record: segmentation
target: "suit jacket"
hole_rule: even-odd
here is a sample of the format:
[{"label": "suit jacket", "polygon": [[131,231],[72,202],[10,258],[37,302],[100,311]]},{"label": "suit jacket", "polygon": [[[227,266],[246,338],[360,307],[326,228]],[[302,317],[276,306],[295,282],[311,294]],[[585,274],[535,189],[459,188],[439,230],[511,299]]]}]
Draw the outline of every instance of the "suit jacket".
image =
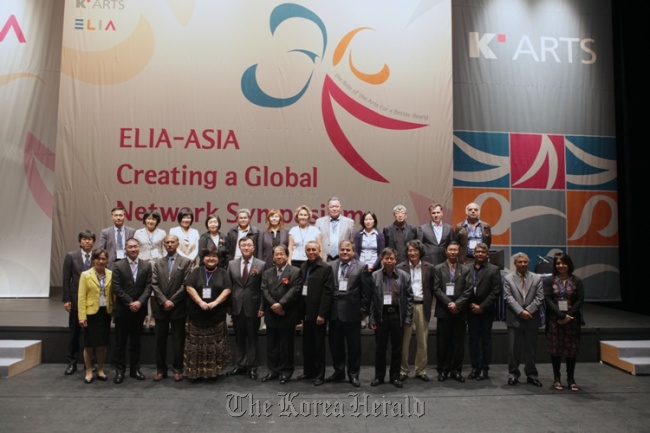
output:
[{"label": "suit jacket", "polygon": [[366,282],[363,275],[366,268],[364,264],[355,259],[350,260],[346,274],[347,284],[347,291],[339,291],[339,274],[342,262],[338,259],[329,263],[332,268],[334,287],[332,308],[330,316],[331,320],[338,320],[346,322],[360,322],[362,314],[368,315],[370,310],[370,305],[372,294],[371,288]]},{"label": "suit jacket", "polygon": [[[78,307],[78,320],[86,320],[88,315],[96,314],[99,310],[100,292],[101,287],[95,272],[92,268],[81,273],[79,284]],[[105,273],[105,292],[107,313],[111,314],[113,307],[112,278],[112,271],[106,268]]]},{"label": "suit jacket", "polygon": [[[377,258],[373,264],[373,270],[378,270],[381,266],[381,253],[385,247],[385,239],[383,234],[378,231],[377,234]],[[355,258],[360,261],[360,255],[362,248],[363,234],[364,230],[360,231],[357,231],[354,235],[353,243],[355,248]]]},{"label": "suit jacket", "polygon": [[[429,322],[431,318],[431,314],[434,296],[434,266],[427,262],[421,260],[422,268],[421,266],[423,297],[423,310],[426,321]],[[402,270],[410,275],[410,264],[408,261],[400,263],[397,267],[398,269]]]},{"label": "suit jacket", "polygon": [[[259,234],[256,253],[255,256],[265,262],[267,268],[273,266],[273,233],[269,231],[264,231]],[[276,236],[279,236],[279,243],[288,246],[289,241],[288,236],[288,230],[280,230]]]},{"label": "suit jacket", "polygon": [[115,296],[115,301],[113,311],[113,318],[120,318],[128,316],[131,312],[129,306],[130,302],[139,301],[142,305],[139,313],[146,315],[148,302],[151,293],[152,271],[152,266],[148,261],[138,260],[138,268],[135,281],[134,279],[128,259],[124,259],[115,263],[113,271],[113,292]]},{"label": "suit jacket", "polygon": [[[525,296],[520,278],[515,271],[505,276],[504,281],[504,297],[507,307],[506,322],[507,326],[516,328],[523,326],[539,327],[540,321],[540,308],[544,301],[544,296],[541,279],[540,275],[528,271],[524,282],[526,289],[526,294]],[[534,318],[527,320],[520,319],[519,315],[525,308]]]},{"label": "suit jacket", "polygon": [[[397,250],[398,256],[398,263],[400,263],[407,260],[406,250],[399,251],[396,241],[398,229],[395,223],[393,223],[383,229],[383,233],[385,240],[385,246],[390,247]],[[406,244],[408,241],[417,239],[417,227],[414,226],[405,222],[403,228],[404,240]]]},{"label": "suit jacket", "polygon": [[[326,216],[317,219],[315,223],[315,227],[318,228],[321,233],[321,257],[324,261],[329,253],[331,241],[330,238],[330,216]],[[353,241],[354,225],[354,221],[347,217],[340,215],[338,219],[339,221],[338,229],[339,233],[339,243],[344,240]]]},{"label": "suit jacket", "polygon": [[[468,280],[469,274],[469,268],[459,263],[456,264],[456,269],[453,281],[450,278],[450,268],[447,260],[434,267],[434,294],[437,300],[435,310],[435,317],[442,318],[455,318],[466,317],[466,309],[467,303],[471,294],[471,286]],[[455,302],[461,313],[455,314],[451,313],[447,307],[450,302]],[[450,296],[446,294],[446,284],[454,282],[454,294]]]},{"label": "suit jacket", "polygon": [[[215,246],[219,257],[219,262],[217,266],[223,269],[227,269],[228,263],[228,243],[227,239],[220,234],[219,241],[219,245],[215,245],[209,231],[207,231],[201,235],[198,242],[198,252],[200,258],[203,249]],[[199,265],[202,266],[204,260],[200,259]]]},{"label": "suit jacket", "polygon": [[468,303],[474,303],[480,306],[484,313],[492,314],[494,306],[501,292],[502,282],[500,270],[496,265],[486,262],[485,267],[476,281],[474,281],[474,273],[475,269],[473,265],[469,267],[470,271],[468,275],[469,281],[472,289]]},{"label": "suit jacket", "polygon": [[[235,258],[236,250],[238,242],[238,225],[229,230],[226,236],[227,256],[228,262]],[[252,237],[255,247],[256,252],[258,248],[258,241],[260,233],[259,229],[249,224],[249,229],[248,236]]]},{"label": "suit jacket", "polygon": [[[301,275],[303,283],[307,285],[307,295],[302,297],[303,302],[302,304],[304,316],[304,320],[311,321],[316,321],[318,316],[328,319],[331,310],[334,287],[334,278],[331,266],[319,258],[313,262],[306,261],[301,267]],[[308,278],[307,277],[307,271],[308,267],[310,268]]]},{"label": "suit jacket", "polygon": [[[187,258],[175,253],[171,275],[168,271],[168,257],[160,258],[153,264],[152,268],[151,289],[155,298],[152,303],[152,310],[153,316],[157,319],[180,319],[185,317],[186,313],[186,301],[187,297],[184,282],[189,275],[192,269],[193,262]],[[168,300],[174,303],[174,308],[169,311],[164,310],[162,306]]]},{"label": "suit jacket", "polygon": [[249,263],[249,271],[247,279],[244,284],[241,274],[242,258],[240,258],[230,261],[227,270],[232,283],[231,306],[232,315],[236,316],[242,314],[247,317],[257,317],[259,310],[262,310],[262,299],[261,290],[262,278],[265,267],[265,263],[262,260],[252,257]]},{"label": "suit jacket", "polygon": [[[460,252],[458,257],[458,261],[464,264],[467,258],[468,246],[469,241],[468,238],[468,228],[464,225],[467,221],[464,221],[456,225],[455,230],[455,237],[456,241],[460,244]],[[482,242],[487,243],[488,249],[491,245],[491,229],[490,225],[486,223],[479,220],[479,226],[481,227],[482,235]]]},{"label": "suit jacket", "polygon": [[[265,316],[265,322],[267,327],[284,328],[288,327],[292,328],[298,323],[299,303],[301,295],[302,283],[301,273],[299,268],[287,264],[280,277],[277,276],[276,267],[272,267],[264,271],[261,286]],[[285,312],[284,316],[278,315],[272,311],[270,307],[277,302],[281,304]]]},{"label": "suit jacket", "polygon": [[435,265],[442,263],[446,261],[446,246],[454,239],[454,235],[452,226],[442,222],[442,233],[440,242],[437,241],[431,222],[429,222],[422,225],[418,228],[418,239],[424,243],[426,248],[425,256],[421,259]]},{"label": "suit jacket", "polygon": [[[411,324],[413,316],[413,293],[411,287],[410,274],[396,268],[394,272],[399,289],[399,309],[401,324]],[[371,276],[372,294],[369,323],[378,325],[382,322],[383,308],[384,278],[384,268],[373,272]]]},{"label": "suit jacket", "polygon": [[[108,253],[108,257],[107,268],[112,269],[113,265],[116,261],[116,257],[115,226],[113,226],[106,228],[101,231],[101,234],[98,248],[102,249],[106,249]],[[123,240],[125,245],[127,240],[135,236],[135,229],[131,228],[132,227],[123,226]]]},{"label": "suit jacket", "polygon": [[78,293],[80,277],[84,270],[84,259],[81,250],[77,248],[77,250],[66,253],[63,264],[63,277],[62,290],[63,288],[62,300],[64,303],[71,302],[71,308],[76,311],[78,308]]}]

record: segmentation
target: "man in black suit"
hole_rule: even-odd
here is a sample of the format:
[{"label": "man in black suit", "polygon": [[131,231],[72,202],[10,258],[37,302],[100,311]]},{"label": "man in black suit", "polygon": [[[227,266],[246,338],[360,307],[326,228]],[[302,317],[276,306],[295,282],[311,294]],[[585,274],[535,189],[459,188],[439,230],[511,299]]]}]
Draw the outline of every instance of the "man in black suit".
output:
[{"label": "man in black suit", "polygon": [[262,378],[262,383],[280,378],[280,384],[287,384],[294,372],[294,337],[295,327],[298,321],[298,312],[302,283],[300,269],[288,264],[289,251],[287,246],[279,245],[274,248],[274,266],[264,271],[261,286],[267,331],[267,362],[269,373]]},{"label": "man in black suit", "polygon": [[116,375],[113,382],[118,384],[123,382],[126,368],[126,352],[127,338],[129,341],[129,360],[131,377],[143,381],[145,377],[140,370],[140,343],[144,318],[147,314],[147,302],[151,292],[152,270],[149,262],[138,259],[139,249],[139,242],[132,238],[126,241],[126,252],[127,258],[119,261],[114,265],[113,274],[113,291],[115,298],[112,312],[115,323],[116,346],[115,353],[115,361]]},{"label": "man in black suit", "polygon": [[417,239],[417,228],[414,226],[406,222],[407,216],[406,206],[398,205],[393,208],[394,222],[382,230],[385,238],[385,246],[395,249],[397,253],[397,264],[407,261],[406,246],[409,241]]},{"label": "man in black suit", "polygon": [[226,235],[226,242],[228,249],[228,261],[241,257],[241,252],[239,248],[239,239],[246,237],[250,237],[253,241],[255,248],[257,248],[258,239],[260,231],[257,227],[251,225],[251,213],[249,209],[244,208],[237,210],[237,226],[230,229]]},{"label": "man in black suit", "polygon": [[451,225],[443,222],[443,212],[441,204],[433,204],[429,206],[431,221],[422,225],[418,229],[418,239],[423,242],[426,248],[426,252],[422,260],[426,261],[435,265],[442,263],[446,260],[446,248],[449,243],[454,240],[454,231]]},{"label": "man in black suit", "polygon": [[107,268],[112,270],[115,262],[121,260],[126,257],[125,248],[125,241],[135,236],[135,229],[133,228],[124,226],[125,218],[125,208],[117,206],[111,210],[111,214],[113,226],[106,228],[101,231],[99,246],[100,249],[106,249],[108,253],[108,257]]},{"label": "man in black suit", "polygon": [[168,256],[159,258],[152,267],[152,275],[151,288],[153,292],[154,299],[152,303],[153,317],[155,318],[156,362],[157,371],[153,378],[154,381],[160,381],[168,376],[167,355],[167,342],[171,328],[172,350],[172,368],[174,375],[174,381],[183,381],[183,351],[185,335],[186,297],[184,282],[192,269],[193,262],[177,253],[179,242],[178,236],[172,235],[166,235],[163,241]]},{"label": "man in black suit", "polygon": [[326,335],[327,321],[330,313],[334,288],[334,279],[331,266],[321,259],[321,245],[315,241],[306,242],[305,249],[307,261],[301,265],[301,274],[303,283],[302,290],[302,298],[303,340],[303,348],[304,370],[303,374],[299,376],[298,380],[314,379],[314,386],[323,385],[326,365]]},{"label": "man in black suit", "polygon": [[365,265],[354,258],[355,254],[353,243],[349,241],[342,241],[339,245],[339,259],[330,262],[334,278],[334,288],[333,301],[329,325],[329,344],[335,373],[325,379],[325,383],[345,380],[346,360],[346,347],[347,349],[347,368],[349,381],[355,388],[360,386],[359,378],[361,354],[361,322],[366,319],[369,313],[371,294],[371,287],[365,283],[366,279],[363,277]]},{"label": "man in black suit", "polygon": [[492,350],[492,327],[494,316],[494,305],[499,296],[501,289],[501,281],[500,268],[488,262],[489,254],[489,246],[485,243],[479,243],[474,246],[474,261],[471,267],[469,276],[471,285],[468,314],[469,350],[472,370],[468,376],[469,379],[484,380],[489,378],[488,373]]},{"label": "man in black suit", "polygon": [[462,365],[464,354],[464,340],[466,325],[466,309],[471,290],[471,286],[468,279],[469,269],[458,262],[458,256],[461,246],[455,241],[451,241],[446,249],[447,260],[434,268],[434,294],[436,298],[435,316],[437,317],[437,347],[438,369],[438,379],[441,383],[449,376],[462,384],[466,380],[462,374]]},{"label": "man in black suit", "polygon": [[96,239],[95,235],[91,230],[86,230],[79,233],[78,237],[79,249],[67,253],[64,259],[63,266],[63,284],[62,282],[64,310],[69,313],[69,326],[70,330],[67,355],[69,364],[63,374],[70,375],[77,371],[77,364],[80,347],[79,343],[81,331],[78,318],[78,289],[80,276],[83,271],[88,270],[91,266],[91,258],[92,248]]},{"label": "man in black suit", "polygon": [[263,312],[261,305],[261,295],[262,273],[266,266],[265,262],[254,257],[255,247],[252,237],[244,237],[239,240],[239,248],[241,252],[241,257],[230,262],[228,266],[228,274],[232,283],[231,306],[237,352],[237,363],[234,369],[228,373],[231,375],[247,374],[253,380],[257,380],[258,356],[258,333]]},{"label": "man in black suit", "polygon": [[[400,263],[397,268],[411,275],[411,287],[414,295],[413,318],[413,324],[415,331],[417,347],[415,357],[415,377],[426,382],[430,380],[427,374],[428,354],[427,344],[433,299],[434,281],[434,265],[421,260],[424,254],[425,248],[422,242],[416,239],[408,242],[406,248],[408,261]],[[404,381],[408,377],[409,369],[408,361],[412,328],[405,328],[400,373],[400,380]]]}]

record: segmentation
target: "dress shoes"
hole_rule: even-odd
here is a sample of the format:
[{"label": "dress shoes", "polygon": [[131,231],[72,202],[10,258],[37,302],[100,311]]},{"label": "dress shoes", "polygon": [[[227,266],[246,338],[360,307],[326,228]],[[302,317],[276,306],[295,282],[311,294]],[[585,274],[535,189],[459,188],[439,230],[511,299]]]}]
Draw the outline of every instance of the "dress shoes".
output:
[{"label": "dress shoes", "polygon": [[349,380],[352,385],[357,388],[360,387],[361,384],[358,377],[354,376],[355,377],[351,377],[350,380]]},{"label": "dress shoes", "polygon": [[264,382],[265,382],[278,379],[280,375],[272,373],[268,373],[268,374],[263,377],[262,377],[261,381]]},{"label": "dress shoes", "polygon": [[518,382],[518,378],[513,377],[509,377],[511,378],[508,378],[508,385],[513,386],[517,384]]},{"label": "dress shoes", "polygon": [[400,374],[398,378],[398,380],[403,382],[403,381],[407,380],[408,376],[407,374]]},{"label": "dress shoes", "polygon": [[124,380],[124,373],[120,372],[117,372],[113,380],[115,384],[121,384]]},{"label": "dress shoes", "polygon": [[481,381],[488,379],[489,379],[488,371],[486,370],[481,370],[481,371],[476,378],[476,380]]},{"label": "dress shoes", "polygon": [[443,382],[446,381],[447,377],[447,375],[443,374],[439,374],[438,376],[438,380],[439,382]]},{"label": "dress shoes", "polygon": [[139,369],[130,372],[130,377],[139,380],[145,380],[145,376],[141,373]]},{"label": "dress shoes", "polygon": [[384,380],[376,378],[372,380],[370,384],[371,386],[375,387],[379,385],[384,383]]},{"label": "dress shoes", "polygon": [[252,370],[248,372],[248,377],[253,380],[257,380],[258,376],[257,372],[253,370]]},{"label": "dress shoes", "polygon": [[477,369],[472,369],[467,377],[469,380],[477,379],[480,373],[481,372]]},{"label": "dress shoes", "polygon": [[333,373],[332,375],[326,378],[325,377],[325,382],[329,383],[332,382],[337,382],[342,381],[346,378],[345,377],[343,374],[337,373]]},{"label": "dress shoes", "polygon": [[153,377],[153,381],[158,382],[158,381],[162,381],[163,379],[167,378],[167,373],[156,373]]},{"label": "dress shoes", "polygon": [[320,386],[324,384],[325,382],[325,380],[321,377],[317,377],[319,378],[316,378],[314,382],[313,381],[314,386]]},{"label": "dress shoes", "polygon": [[182,373],[174,373],[173,378],[173,379],[175,382],[179,382],[183,380],[184,377]]},{"label": "dress shoes", "polygon": [[284,376],[283,376],[281,377],[280,378],[279,383],[282,385],[284,385],[288,383],[289,382],[289,378]]},{"label": "dress shoes", "polygon": [[415,376],[416,378],[421,380],[425,382],[429,382],[430,380],[430,379],[426,373],[418,375]]},{"label": "dress shoes", "polygon": [[303,374],[301,374],[295,379],[300,380],[308,380],[313,379],[316,377],[314,376]]},{"label": "dress shoes", "polygon": [[541,382],[536,378],[527,377],[527,383],[531,384],[537,387],[541,387],[543,386]]},{"label": "dress shoes", "polygon": [[89,384],[93,383],[93,377],[89,377],[91,378],[84,378],[84,382],[85,384]]},{"label": "dress shoes", "polygon": [[463,383],[466,381],[465,377],[463,377],[461,373],[452,372],[450,375],[450,377],[458,382]]},{"label": "dress shoes", "polygon": [[77,368],[76,364],[69,364],[67,368],[65,369],[64,374],[65,376],[74,374],[77,370]]},{"label": "dress shoes", "polygon": [[242,375],[244,375],[247,373],[247,369],[243,367],[236,367],[227,373],[228,376]]},{"label": "dress shoes", "polygon": [[401,388],[403,387],[403,383],[402,381],[398,379],[395,379],[390,382],[397,388]]}]

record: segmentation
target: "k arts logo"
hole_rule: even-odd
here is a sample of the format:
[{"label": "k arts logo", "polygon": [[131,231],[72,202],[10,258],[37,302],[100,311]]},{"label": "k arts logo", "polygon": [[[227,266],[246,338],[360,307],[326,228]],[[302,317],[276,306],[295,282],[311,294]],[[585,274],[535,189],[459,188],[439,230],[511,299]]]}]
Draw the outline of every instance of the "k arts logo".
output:
[{"label": "k arts logo", "polygon": [[125,8],[124,1],[126,0],[76,0],[76,8],[83,9],[90,9],[113,10],[122,10]]},{"label": "k arts logo", "polygon": [[504,33],[488,33],[468,32],[468,53],[470,58],[483,58],[493,60],[497,60],[501,58],[509,58],[513,61],[527,59],[543,63],[572,63],[579,62],[586,65],[593,65],[597,60],[597,55],[594,49],[595,40],[591,38],[544,36],[535,37],[524,35],[512,37]]},{"label": "k arts logo", "polygon": [[[341,127],[335,113],[333,101],[348,113],[361,122],[379,128],[391,130],[408,130],[425,127],[427,123],[409,122],[386,116],[387,108],[372,100],[363,99],[375,109],[369,108],[350,96],[351,85],[337,74],[333,77],[326,75],[322,83],[321,102],[321,112],[326,132],[333,146],[351,167],[367,178],[379,182],[388,183],[387,179],[371,166],[358,152]],[[304,78],[302,87],[295,94],[285,97],[273,96],[262,89],[258,81],[258,63],[246,69],[241,78],[241,87],[243,95],[252,103],[261,107],[274,108],[282,108],[298,103],[311,84],[317,62],[322,63],[325,59],[328,40],[327,28],[321,18],[309,9],[299,5],[287,3],[279,5],[272,10],[270,17],[270,29],[273,36],[281,24],[290,19],[302,19],[315,25],[320,32],[322,43],[317,52],[300,48],[289,50],[288,53],[299,54],[302,59],[307,58],[311,62],[312,68],[308,75]],[[355,65],[350,44],[359,33],[373,31],[371,27],[360,27],[351,30],[341,38],[334,50],[332,57],[332,66],[340,65],[346,57],[351,73],[362,82],[375,86],[380,86],[390,79],[390,67],[386,63],[377,71],[363,71]],[[419,116],[422,120],[426,120],[426,116]]]}]

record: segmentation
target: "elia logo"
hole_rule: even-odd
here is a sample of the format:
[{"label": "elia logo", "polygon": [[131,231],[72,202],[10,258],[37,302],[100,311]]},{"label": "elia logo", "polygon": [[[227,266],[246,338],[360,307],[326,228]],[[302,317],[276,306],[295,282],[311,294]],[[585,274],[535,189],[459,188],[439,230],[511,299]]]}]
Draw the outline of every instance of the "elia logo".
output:
[{"label": "elia logo", "polygon": [[[579,61],[583,64],[588,65],[594,64],[597,59],[597,55],[593,50],[594,39],[588,38],[542,36],[537,39],[531,38],[527,35],[522,35],[517,44],[512,57],[513,62],[522,58],[528,58],[538,62],[573,63]],[[509,48],[506,34],[469,32],[469,58],[475,58],[498,59],[495,50],[500,53]],[[498,45],[502,45],[506,49],[501,49]]]},{"label": "elia logo", "polygon": [[79,18],[74,20],[74,26],[75,30],[98,31],[110,31],[108,30],[117,31],[114,23],[111,19],[106,22],[101,20],[97,20],[83,19]]},{"label": "elia logo", "polygon": [[0,42],[3,42],[10,30],[12,30],[16,37],[19,43],[27,43],[23,32],[15,16],[16,15],[10,15],[6,22],[2,26],[0,29]]},{"label": "elia logo", "polygon": [[80,8],[84,9],[87,8],[91,9],[114,10],[123,10],[125,6],[124,5],[124,0],[76,0],[76,8]]}]

